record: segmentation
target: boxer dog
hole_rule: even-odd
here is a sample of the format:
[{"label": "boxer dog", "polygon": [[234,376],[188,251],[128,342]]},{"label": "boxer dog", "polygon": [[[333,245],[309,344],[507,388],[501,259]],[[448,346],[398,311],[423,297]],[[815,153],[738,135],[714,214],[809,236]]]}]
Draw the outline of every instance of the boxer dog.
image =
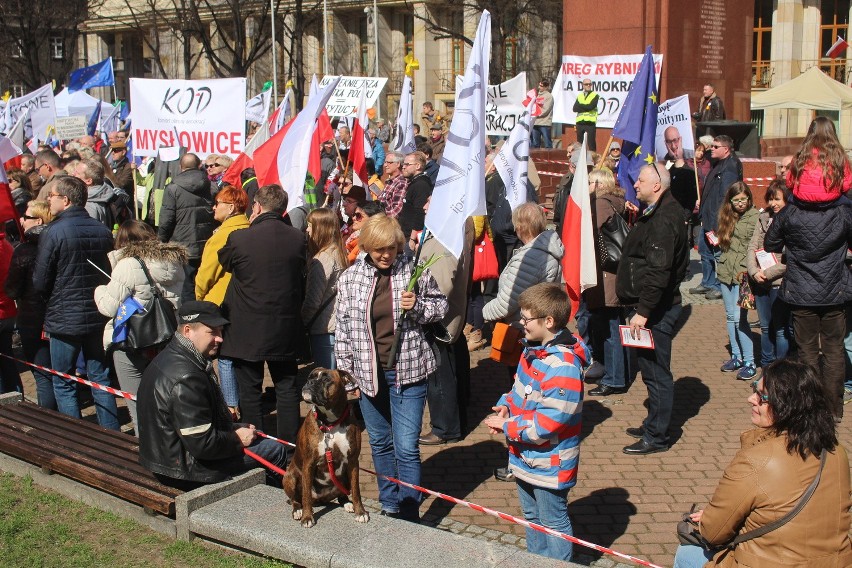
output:
[{"label": "boxer dog", "polygon": [[[302,392],[302,399],[312,406],[298,432],[295,453],[283,479],[283,487],[293,506],[293,519],[300,520],[303,527],[309,528],[315,525],[313,502],[329,502],[336,498],[346,511],[355,514],[356,521],[364,523],[369,522],[369,516],[362,504],[359,485],[359,459],[361,439],[361,430],[351,414],[345,388],[346,384],[354,384],[353,378],[348,372],[317,368],[311,372]],[[329,472],[328,457],[332,463],[333,476]]]}]

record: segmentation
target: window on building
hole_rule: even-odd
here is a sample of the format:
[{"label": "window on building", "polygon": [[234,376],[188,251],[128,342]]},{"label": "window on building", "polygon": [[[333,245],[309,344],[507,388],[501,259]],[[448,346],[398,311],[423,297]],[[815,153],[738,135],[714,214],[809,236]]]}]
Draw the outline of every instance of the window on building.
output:
[{"label": "window on building", "polygon": [[14,82],[9,85],[8,89],[12,98],[22,97],[26,93],[25,88],[23,84],[19,82]]},{"label": "window on building", "polygon": [[360,59],[360,73],[365,76],[369,74],[370,62],[369,51],[369,19],[365,14],[360,18],[359,27]]},{"label": "window on building", "polygon": [[49,46],[50,44],[50,50],[51,58],[55,60],[59,60],[64,59],[64,39],[60,36],[51,36]]},{"label": "window on building", "polygon": [[[821,7],[820,48],[820,56],[823,56],[840,36],[848,39],[850,0],[822,0]],[[820,62],[820,68],[830,76],[841,82],[846,83],[847,77],[847,60],[845,54],[835,59],[823,57]]]},{"label": "window on building", "polygon": [[505,61],[502,76],[504,81],[514,77],[518,72],[518,53],[519,51],[518,38],[514,36],[510,36],[506,40],[504,48],[505,54]]},{"label": "window on building", "polygon": [[[464,40],[454,36],[451,42],[451,69],[453,80],[455,76],[464,74],[465,68],[464,54],[465,47]],[[451,15],[451,29],[455,34],[463,35],[464,31],[464,14],[463,10],[456,10]]]},{"label": "window on building", "polygon": [[773,8],[774,0],[755,0],[754,17],[754,26],[752,76],[752,87],[768,88],[771,83],[772,72],[770,63],[771,55],[771,41]]},{"label": "window on building", "polygon": [[414,51],[414,18],[413,14],[403,14],[402,19],[402,27],[404,43],[403,57],[409,53]]}]

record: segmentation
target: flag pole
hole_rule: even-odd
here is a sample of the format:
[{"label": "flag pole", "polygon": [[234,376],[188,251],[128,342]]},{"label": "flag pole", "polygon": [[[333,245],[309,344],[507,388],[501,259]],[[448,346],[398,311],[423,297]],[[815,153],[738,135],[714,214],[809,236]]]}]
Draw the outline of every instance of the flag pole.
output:
[{"label": "flag pole", "polygon": [[275,15],[274,0],[270,0],[271,22],[272,53],[273,81],[273,92],[274,104],[277,109],[278,105],[277,90],[277,54],[276,45],[275,22]]},{"label": "flag pole", "polygon": [[614,138],[611,134],[606,145],[603,153],[602,153],[598,162],[594,169],[598,170],[602,169],[605,160],[609,153],[611,145],[614,140]]}]

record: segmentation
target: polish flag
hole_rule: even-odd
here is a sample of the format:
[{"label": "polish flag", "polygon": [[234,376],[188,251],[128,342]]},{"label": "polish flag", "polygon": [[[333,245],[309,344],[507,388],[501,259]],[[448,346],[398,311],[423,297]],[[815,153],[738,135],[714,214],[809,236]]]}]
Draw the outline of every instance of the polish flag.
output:
[{"label": "polish flag", "polygon": [[322,172],[321,161],[321,146],[323,142],[334,138],[334,131],[331,125],[329,115],[324,107],[317,121],[312,140],[312,146],[311,153],[309,157],[308,170],[316,183],[319,180]]},{"label": "polish flag", "polygon": [[5,233],[7,223],[11,220],[16,223],[19,235],[24,235],[20,224],[20,220],[12,197],[11,190],[6,173],[5,168],[0,164],[0,232]]},{"label": "polish flag", "polygon": [[365,188],[368,186],[368,178],[366,162],[366,128],[368,121],[366,103],[366,87],[361,92],[357,110],[357,117],[354,122],[351,134],[351,144],[349,149],[348,160],[352,163],[353,180],[353,184],[361,186]]},{"label": "polish flag", "polygon": [[238,157],[224,173],[223,178],[224,182],[236,187],[242,187],[240,176],[243,170],[254,167],[254,160],[253,162],[254,151],[258,148],[270,138],[269,133],[270,124],[267,122],[263,122],[252,137]]},{"label": "polish flag", "polygon": [[846,51],[849,46],[848,42],[841,37],[839,35],[835,42],[828,50],[824,56],[830,58],[835,59],[842,55]]},{"label": "polish flag", "polygon": [[571,315],[576,315],[580,302],[582,291],[597,285],[597,275],[592,215],[590,201],[588,173],[587,168],[582,165],[587,163],[587,147],[584,139],[579,156],[578,162],[581,166],[577,168],[569,197],[566,206],[561,238],[566,251],[562,259],[562,269],[571,303]]}]

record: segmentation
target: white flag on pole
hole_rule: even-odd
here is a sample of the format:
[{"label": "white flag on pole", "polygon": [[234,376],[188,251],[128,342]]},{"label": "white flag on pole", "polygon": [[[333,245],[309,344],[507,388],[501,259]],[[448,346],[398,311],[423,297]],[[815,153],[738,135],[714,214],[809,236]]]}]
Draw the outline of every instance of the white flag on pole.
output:
[{"label": "white flag on pole", "polygon": [[245,107],[246,111],[246,121],[261,123],[265,121],[268,117],[272,93],[271,89],[267,89],[248,100]]},{"label": "white flag on pole", "polygon": [[467,217],[486,214],[485,191],[485,115],[486,93],[489,69],[491,38],[491,15],[484,9],[479,24],[461,90],[456,98],[454,116],[447,139],[429,209],[424,224],[446,248],[458,259],[464,249],[464,228]]},{"label": "white flag on pole", "polygon": [[406,154],[410,153],[416,150],[416,145],[414,140],[413,121],[413,114],[411,84],[411,79],[407,74],[404,78],[399,103],[399,108],[396,122],[394,126],[394,134],[391,147],[394,151]]},{"label": "white flag on pole", "polygon": [[494,165],[506,188],[506,198],[512,210],[521,204],[527,201],[527,183],[529,160],[530,132],[532,125],[532,111],[536,103],[533,98],[512,130],[508,139],[494,159]]}]

